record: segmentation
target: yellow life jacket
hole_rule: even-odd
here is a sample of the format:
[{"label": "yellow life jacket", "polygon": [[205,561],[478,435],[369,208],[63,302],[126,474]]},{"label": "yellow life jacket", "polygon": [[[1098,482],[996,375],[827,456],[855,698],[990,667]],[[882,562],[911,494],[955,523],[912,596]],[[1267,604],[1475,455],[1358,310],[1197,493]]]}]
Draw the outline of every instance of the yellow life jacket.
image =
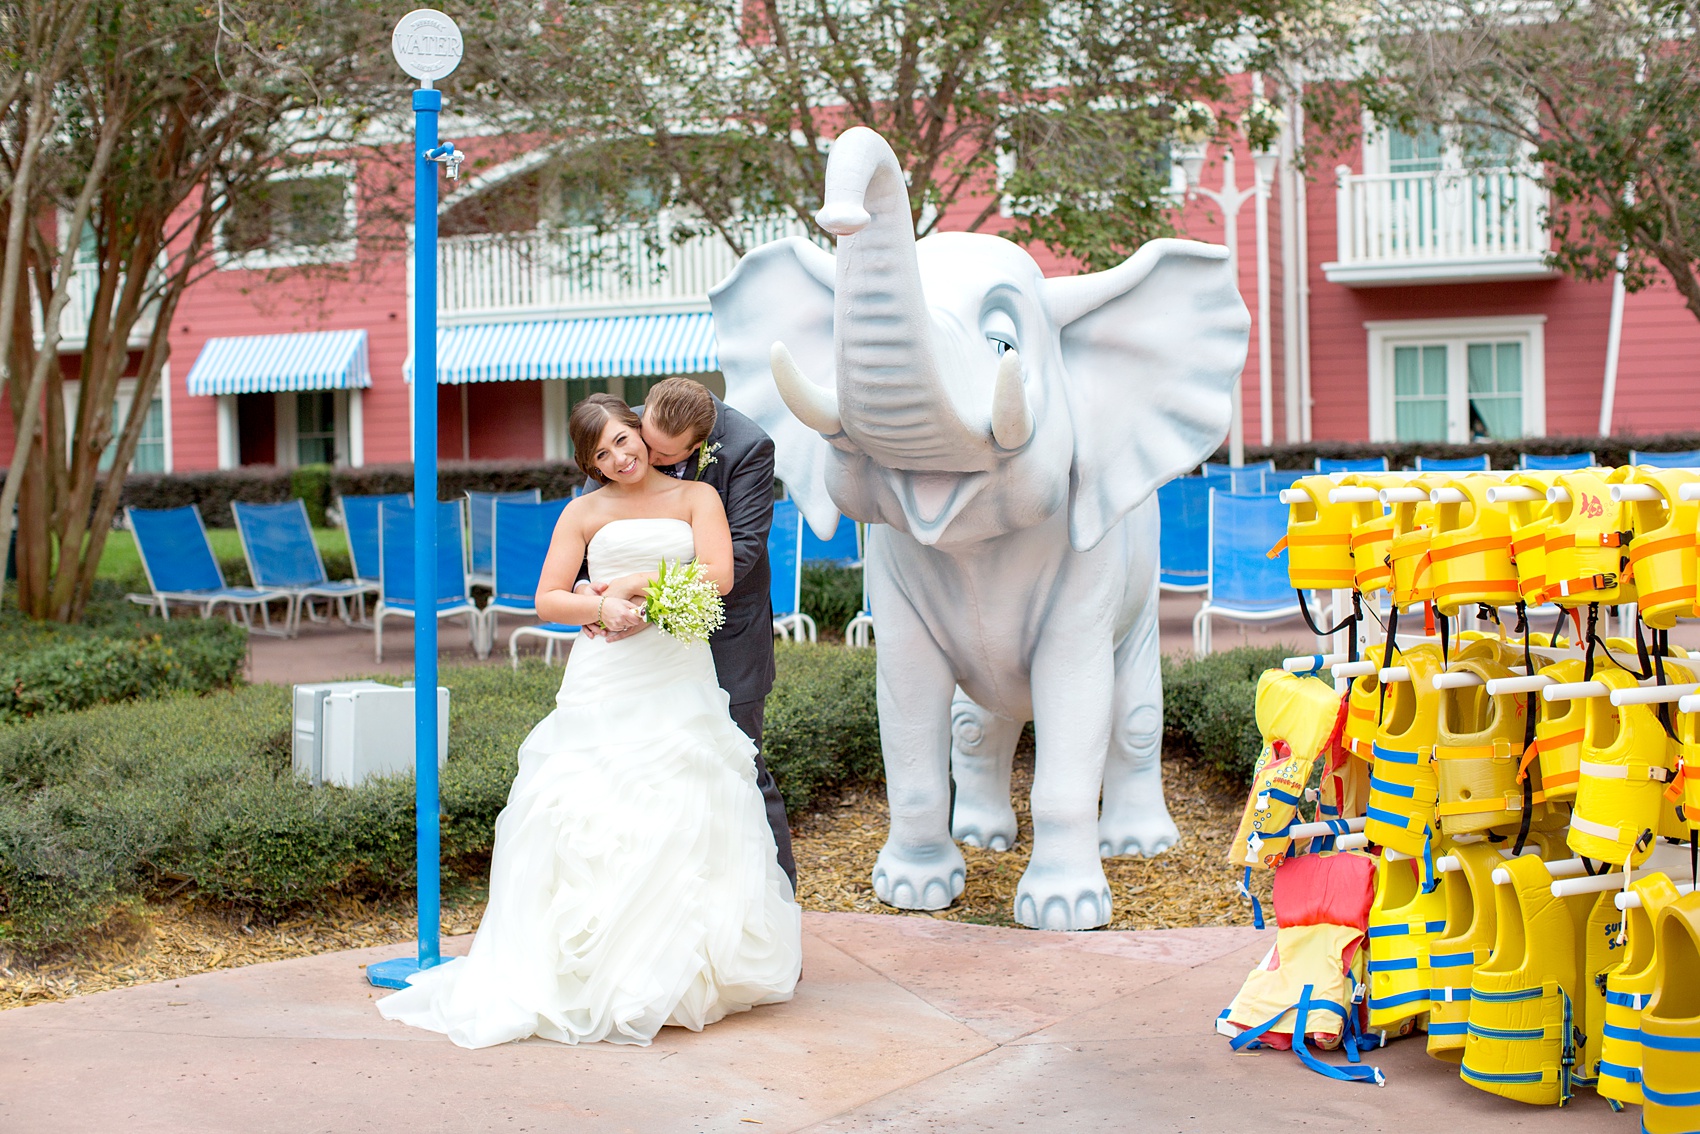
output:
[{"label": "yellow life jacket", "polygon": [[1576,931],[1569,906],[1550,892],[1551,877],[1544,863],[1530,855],[1509,859],[1502,865],[1511,875],[1511,884],[1495,887],[1496,935],[1492,955],[1473,974],[1467,1036],[1459,1074],[1471,1086],[1518,1101],[1538,1105],[1562,1105],[1571,1098],[1575,1052],[1573,1037],[1578,971]]},{"label": "yellow life jacket", "polygon": [[1545,599],[1566,606],[1581,606],[1591,603],[1622,604],[1635,601],[1635,587],[1626,579],[1631,518],[1628,505],[1611,501],[1610,486],[1627,479],[1628,469],[1617,469],[1607,476],[1594,469],[1559,474],[1555,485],[1568,491],[1568,500],[1551,504],[1551,521],[1545,537]]},{"label": "yellow life jacket", "polygon": [[1275,867],[1285,858],[1291,844],[1290,829],[1318,761],[1334,729],[1342,700],[1329,682],[1272,668],[1261,675],[1255,697],[1255,716],[1265,744],[1254,768],[1253,783],[1235,840],[1230,847],[1230,863],[1242,867]]},{"label": "yellow life jacket", "polygon": [[1443,875],[1439,892],[1445,897],[1446,923],[1444,933],[1431,944],[1429,958],[1431,981],[1427,1049],[1430,1055],[1456,1062],[1462,1058],[1468,1021],[1472,981],[1476,966],[1489,958],[1494,940],[1497,917],[1492,872],[1506,860],[1489,842],[1455,846],[1449,853],[1458,859],[1459,869]]},{"label": "yellow life jacket", "polygon": [[1432,681],[1441,670],[1441,655],[1437,644],[1421,643],[1399,651],[1396,662],[1408,666],[1412,680],[1387,684],[1385,705],[1374,745],[1370,796],[1367,811],[1366,833],[1373,844],[1392,848],[1423,861],[1425,881],[1432,880],[1432,857],[1438,786],[1432,753],[1438,737],[1439,698]]},{"label": "yellow life jacket", "polygon": [[1690,892],[1663,906],[1654,920],[1656,944],[1654,991],[1641,1016],[1643,1127],[1647,1134],[1684,1134],[1700,1129],[1700,892]]},{"label": "yellow life jacket", "polygon": [[[1525,796],[1518,775],[1524,749],[1525,698],[1513,695],[1490,696],[1483,685],[1439,691],[1441,711],[1435,756],[1438,790],[1437,815],[1441,832],[1452,836],[1485,831],[1520,818]],[[1470,659],[1454,663],[1449,671],[1473,673],[1485,681],[1513,676],[1505,666],[1493,660]]]},{"label": "yellow life jacket", "polygon": [[1289,583],[1296,589],[1349,589],[1355,585],[1355,568],[1350,542],[1355,516],[1354,504],[1329,502],[1329,494],[1339,484],[1328,475],[1301,477],[1289,489],[1299,497],[1290,502],[1287,530],[1283,542],[1287,550]]},{"label": "yellow life jacket", "polygon": [[1640,906],[1622,912],[1625,944],[1621,958],[1607,973],[1603,993],[1602,1027],[1594,1030],[1601,1032],[1597,1090],[1603,1097],[1627,1104],[1641,1104],[1642,1053],[1640,1038],[1642,1013],[1656,985],[1654,920],[1659,910],[1678,899],[1678,891],[1666,875],[1655,871],[1633,880],[1629,888],[1640,897]]},{"label": "yellow life jacket", "polygon": [[[1586,699],[1579,783],[1567,841],[1574,854],[1615,864],[1639,866],[1650,853],[1655,839],[1663,827],[1664,793],[1677,761],[1678,743],[1667,734],[1654,705],[1612,706],[1607,697]],[[1615,667],[1597,668],[1593,678],[1613,689],[1636,688],[1635,676]],[[1667,664],[1665,670],[1672,683],[1692,681],[1685,668]]]},{"label": "yellow life jacket", "polygon": [[1700,503],[1681,499],[1680,486],[1700,480],[1700,475],[1684,470],[1643,467],[1633,469],[1633,483],[1657,487],[1663,500],[1626,503],[1634,537],[1628,550],[1640,615],[1647,626],[1657,629],[1671,629],[1678,617],[1692,617],[1696,612],[1696,533],[1700,512]]},{"label": "yellow life jacket", "polygon": [[1431,946],[1446,927],[1446,900],[1438,889],[1424,894],[1412,859],[1391,860],[1385,854],[1377,861],[1377,892],[1369,913],[1368,1031],[1386,1037],[1410,1034],[1429,1007]]},{"label": "yellow life jacket", "polygon": [[1535,501],[1510,502],[1507,507],[1511,530],[1511,549],[1521,597],[1532,605],[1543,602],[1546,581],[1545,538],[1552,519],[1551,504],[1544,498],[1556,474],[1549,472],[1520,471],[1507,477],[1506,485],[1529,488],[1541,494],[1541,498]]},{"label": "yellow life jacket", "polygon": [[[1426,498],[1422,501],[1396,503],[1392,506],[1393,530],[1387,558],[1393,571],[1391,586],[1393,602],[1402,609],[1434,599],[1430,549],[1436,506]],[[1412,478],[1405,486],[1428,492],[1442,480],[1439,475]]]},{"label": "yellow life jacket", "polygon": [[[1234,1032],[1261,1027],[1273,1020],[1267,1031],[1292,1034],[1303,987],[1313,986],[1315,999],[1352,1011],[1354,989],[1362,969],[1362,932],[1355,926],[1320,924],[1279,927],[1273,948],[1252,971],[1222,1018],[1234,1026]],[[1326,1035],[1341,1036],[1347,1026],[1341,1013],[1331,1008],[1314,1008],[1304,1026],[1307,1034],[1327,1045]]]},{"label": "yellow life jacket", "polygon": [[[1351,504],[1353,520],[1349,544],[1354,564],[1355,585],[1360,592],[1368,596],[1389,588],[1393,571],[1387,562],[1393,535],[1393,519],[1385,506],[1378,500]],[[1402,483],[1403,479],[1369,474],[1355,474],[1344,479],[1346,485],[1376,489]]]},{"label": "yellow life jacket", "polygon": [[[1537,697],[1538,713],[1535,742],[1541,786],[1548,801],[1573,800],[1577,791],[1586,710],[1589,700],[1580,698],[1553,702]],[[1585,665],[1581,659],[1564,659],[1539,668],[1538,672],[1560,683],[1575,683],[1583,680]]]},{"label": "yellow life jacket", "polygon": [[1514,605],[1520,598],[1518,575],[1511,555],[1511,522],[1508,504],[1489,505],[1486,491],[1503,483],[1498,478],[1480,474],[1449,478],[1436,487],[1455,489],[1465,496],[1464,503],[1441,503],[1434,505],[1434,522],[1429,549],[1434,600],[1439,611],[1451,615],[1462,606],[1478,603],[1500,606]]},{"label": "yellow life jacket", "polygon": [[[1377,673],[1372,672],[1353,679],[1349,687],[1348,712],[1342,739],[1343,745],[1355,756],[1366,762],[1370,760],[1377,727],[1377,717],[1381,707],[1380,687]],[[1362,651],[1363,660],[1381,667],[1384,648],[1382,645],[1370,645]]]}]

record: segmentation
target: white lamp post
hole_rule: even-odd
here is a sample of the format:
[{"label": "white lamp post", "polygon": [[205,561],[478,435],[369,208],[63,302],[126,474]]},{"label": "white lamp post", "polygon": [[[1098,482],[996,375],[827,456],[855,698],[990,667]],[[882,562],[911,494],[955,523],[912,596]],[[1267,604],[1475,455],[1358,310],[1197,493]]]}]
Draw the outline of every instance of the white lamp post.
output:
[{"label": "white lamp post", "polygon": [[[1208,153],[1207,145],[1197,144],[1177,151],[1186,180],[1189,195],[1201,195],[1216,203],[1223,213],[1225,225],[1224,242],[1228,250],[1230,274],[1238,288],[1238,242],[1237,217],[1242,204],[1261,191],[1257,185],[1243,189],[1238,188],[1236,183],[1234,154],[1231,147],[1223,152],[1223,182],[1220,190],[1207,189],[1198,184]],[[1232,394],[1232,413],[1229,437],[1229,464],[1236,467],[1244,465],[1244,432],[1241,378],[1236,378]],[[1262,261],[1267,259],[1266,233],[1262,233],[1258,248]]]},{"label": "white lamp post", "polygon": [[[1225,225],[1224,242],[1228,250],[1230,270],[1237,288],[1239,248],[1237,218],[1241,206],[1254,196],[1259,200],[1256,213],[1256,246],[1260,397],[1260,440],[1263,445],[1272,444],[1272,361],[1269,324],[1270,258],[1267,207],[1270,187],[1279,157],[1274,150],[1261,150],[1253,154],[1254,173],[1253,186],[1242,189],[1237,186],[1234,153],[1231,147],[1223,152],[1223,182],[1220,190],[1211,190],[1198,184],[1209,153],[1205,143],[1176,148],[1176,156],[1183,170],[1189,195],[1201,195],[1216,203],[1222,211]],[[1235,381],[1229,441],[1230,465],[1244,465],[1244,431],[1241,382]]]}]

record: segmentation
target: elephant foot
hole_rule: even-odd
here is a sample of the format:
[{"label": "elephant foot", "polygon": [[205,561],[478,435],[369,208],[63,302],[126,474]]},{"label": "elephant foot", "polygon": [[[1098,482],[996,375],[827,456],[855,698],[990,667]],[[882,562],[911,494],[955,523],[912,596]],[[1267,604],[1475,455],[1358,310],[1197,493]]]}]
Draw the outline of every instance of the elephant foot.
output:
[{"label": "elephant foot", "polygon": [[956,841],[972,846],[1001,852],[1010,850],[1016,844],[1019,827],[1013,807],[1006,802],[1003,807],[972,805],[959,793],[953,813],[951,835]]},{"label": "elephant foot", "polygon": [[1155,811],[1111,814],[1107,813],[1101,818],[1099,826],[1099,848],[1101,857],[1132,856],[1153,857],[1176,845],[1181,837],[1178,829],[1164,806],[1159,802]]},{"label": "elephant foot", "polygon": [[879,853],[872,876],[872,885],[879,900],[900,909],[919,910],[937,910],[947,908],[964,891],[966,870],[964,858],[954,843],[947,842],[931,847],[898,847],[889,841]]},{"label": "elephant foot", "polygon": [[1150,772],[1125,778],[1113,790],[1107,782],[1102,812],[1098,825],[1100,857],[1134,856],[1153,857],[1179,843],[1180,834],[1166,807],[1160,773]]},{"label": "elephant foot", "polygon": [[1060,931],[1088,930],[1105,925],[1112,919],[1112,900],[1108,884],[1101,867],[1094,861],[1091,868],[1072,871],[1039,869],[1036,863],[1031,864],[1018,885],[1015,908],[1015,921],[1029,928]]}]

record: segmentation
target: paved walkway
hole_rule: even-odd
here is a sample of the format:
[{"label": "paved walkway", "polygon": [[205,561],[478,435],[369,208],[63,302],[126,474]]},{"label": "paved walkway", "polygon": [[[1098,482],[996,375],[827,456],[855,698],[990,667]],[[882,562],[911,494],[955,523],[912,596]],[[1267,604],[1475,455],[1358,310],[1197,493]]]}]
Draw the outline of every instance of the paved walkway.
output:
[{"label": "paved walkway", "polygon": [[245,1134],[333,1132],[628,1131],[990,1132],[1023,1130],[1112,1132],[1406,1131],[1417,1124],[1455,1134],[1513,1130],[1626,1134],[1639,1128],[1634,1110],[1616,1116],[1590,1094],[1563,1111],[1523,1107],[1474,1091],[1412,1041],[1373,1054],[1390,1081],[1385,1089],[1324,1081],[1284,1052],[1232,1056],[1211,1023],[1271,939],[1248,929],[1048,934],[901,917],[810,914],[805,917],[805,978],[794,1001],[727,1019],[698,1034],[666,1028],[654,1046],[569,1048],[538,1039],[473,1053],[377,1016],[359,966],[397,954],[394,948],[350,952],[256,966],[0,1013],[0,1129],[10,1134],[98,1131]]}]

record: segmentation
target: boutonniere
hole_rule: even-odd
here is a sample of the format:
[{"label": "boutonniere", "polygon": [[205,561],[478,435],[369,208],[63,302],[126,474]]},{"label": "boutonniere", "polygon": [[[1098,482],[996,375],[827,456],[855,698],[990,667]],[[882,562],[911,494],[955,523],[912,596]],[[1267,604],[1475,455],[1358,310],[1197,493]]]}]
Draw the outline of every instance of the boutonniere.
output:
[{"label": "boutonniere", "polygon": [[715,453],[722,447],[720,443],[711,445],[705,444],[700,448],[696,466],[695,479],[700,480],[706,468],[717,461]]}]

